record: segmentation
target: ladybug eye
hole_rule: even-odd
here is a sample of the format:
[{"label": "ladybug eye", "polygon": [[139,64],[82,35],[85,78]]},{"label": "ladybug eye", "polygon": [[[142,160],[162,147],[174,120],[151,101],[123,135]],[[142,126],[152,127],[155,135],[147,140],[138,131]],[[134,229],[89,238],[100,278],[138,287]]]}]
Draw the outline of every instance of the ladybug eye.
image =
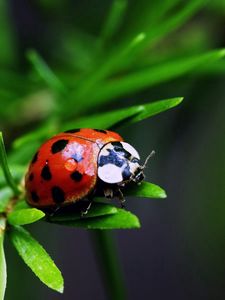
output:
[{"label": "ladybug eye", "polygon": [[134,181],[137,183],[139,183],[144,180],[144,176],[143,172],[140,172],[135,176]]}]

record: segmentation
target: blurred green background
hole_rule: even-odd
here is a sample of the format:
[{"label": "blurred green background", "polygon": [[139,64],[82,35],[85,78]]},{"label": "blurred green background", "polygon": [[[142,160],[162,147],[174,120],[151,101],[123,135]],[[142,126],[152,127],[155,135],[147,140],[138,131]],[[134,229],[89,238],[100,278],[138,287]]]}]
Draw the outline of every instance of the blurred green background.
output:
[{"label": "blurred green background", "polygon": [[[42,140],[83,116],[161,99],[184,96],[184,101],[179,107],[148,120],[117,130],[137,148],[144,159],[153,148],[157,153],[147,169],[147,180],[159,184],[166,189],[168,196],[166,200],[140,200],[134,198],[127,201],[127,208],[139,216],[142,223],[141,230],[114,231],[118,244],[118,250],[127,286],[129,299],[219,299],[225,299],[225,180],[225,64],[224,51],[212,52],[212,49],[222,49],[225,45],[225,0],[203,1],[171,1],[120,0],[112,1],[32,0],[2,0],[0,6],[0,125],[5,137],[10,163],[14,165],[26,165]],[[22,299],[107,299],[88,231],[54,225],[38,223],[30,226],[34,235],[46,248],[62,271],[65,279],[65,293],[61,295],[47,289],[24,265],[11,245],[6,245],[8,271],[7,300]]]}]

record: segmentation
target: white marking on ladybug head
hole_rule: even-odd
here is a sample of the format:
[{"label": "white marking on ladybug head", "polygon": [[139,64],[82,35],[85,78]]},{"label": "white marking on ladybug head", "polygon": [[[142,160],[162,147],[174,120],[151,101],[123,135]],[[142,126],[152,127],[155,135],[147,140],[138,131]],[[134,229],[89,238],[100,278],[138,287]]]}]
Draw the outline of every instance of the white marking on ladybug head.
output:
[{"label": "white marking on ladybug head", "polygon": [[124,149],[128,152],[135,158],[140,159],[140,157],[136,149],[128,143],[124,142],[121,142],[122,145]]},{"label": "white marking on ladybug head", "polygon": [[108,143],[104,145],[100,151],[99,156],[101,155],[102,157],[102,155],[105,156],[109,155],[109,150],[113,150],[114,148],[112,144],[110,143]]},{"label": "white marking on ladybug head", "polygon": [[112,184],[118,183],[123,181],[122,170],[121,168],[113,164],[109,163],[98,168],[98,177],[103,181],[107,183]]},{"label": "white marking on ladybug head", "polygon": [[129,160],[128,165],[129,163],[130,173],[134,175],[136,172],[139,167],[140,169],[140,164],[137,162],[133,163],[135,162],[130,162]]}]

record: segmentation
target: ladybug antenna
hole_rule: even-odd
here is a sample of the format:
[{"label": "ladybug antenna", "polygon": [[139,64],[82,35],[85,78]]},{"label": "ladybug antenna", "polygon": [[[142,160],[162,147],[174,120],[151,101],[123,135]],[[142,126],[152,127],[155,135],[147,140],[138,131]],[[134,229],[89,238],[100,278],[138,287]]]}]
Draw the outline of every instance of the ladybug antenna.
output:
[{"label": "ladybug antenna", "polygon": [[142,165],[142,169],[145,169],[148,162],[150,158],[154,156],[155,155],[155,151],[154,150],[152,151],[151,152],[147,157],[145,161],[143,167]]}]

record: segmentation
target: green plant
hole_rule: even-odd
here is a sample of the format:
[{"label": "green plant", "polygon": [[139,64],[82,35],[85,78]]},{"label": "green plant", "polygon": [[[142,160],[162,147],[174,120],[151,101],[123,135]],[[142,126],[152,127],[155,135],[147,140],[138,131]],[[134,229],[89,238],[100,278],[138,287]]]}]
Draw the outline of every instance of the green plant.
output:
[{"label": "green plant", "polygon": [[[193,51],[191,43],[182,48],[182,44],[175,47],[169,45],[168,50],[164,52],[159,52],[160,45],[173,31],[177,30],[206,3],[202,0],[194,0],[180,5],[178,1],[152,2],[148,4],[141,0],[139,4],[131,4],[139,7],[134,23],[132,19],[132,8],[128,12],[128,22],[133,26],[128,26],[126,30],[121,29],[127,11],[129,7],[128,2],[124,0],[115,0],[106,19],[100,35],[91,44],[86,34],[79,37],[80,50],[73,56],[65,57],[64,66],[53,71],[40,55],[34,50],[29,50],[26,55],[31,65],[30,73],[22,75],[7,69],[0,70],[1,87],[0,91],[1,99],[2,120],[15,122],[15,111],[19,111],[25,123],[29,123],[29,117],[22,113],[24,106],[29,102],[39,110],[37,115],[35,111],[30,109],[30,113],[36,121],[35,128],[14,141],[12,150],[7,159],[2,134],[0,138],[0,159],[2,167],[0,175],[0,272],[2,280],[0,284],[0,299],[3,299],[6,283],[6,267],[3,247],[4,235],[7,234],[23,260],[46,285],[59,292],[63,292],[63,277],[47,253],[23,226],[41,220],[50,221],[41,210],[28,207],[25,201],[24,189],[21,181],[26,171],[27,164],[38,146],[47,138],[58,132],[73,128],[84,127],[90,127],[119,130],[123,126],[128,126],[167,110],[181,103],[182,97],[173,98],[154,102],[140,104],[105,112],[99,113],[98,108],[105,108],[107,104],[142,90],[191,73],[211,72],[217,61],[224,57],[225,49],[197,52]],[[122,279],[118,280],[119,267],[112,248],[112,241],[107,233],[101,230],[140,228],[140,223],[137,217],[129,211],[118,208],[105,202],[101,199],[95,199],[94,205],[86,218],[81,219],[79,213],[63,214],[50,218],[51,222],[68,226],[80,227],[95,230],[95,242],[102,250],[105,270],[112,299],[123,299],[125,294],[122,283]],[[165,198],[166,194],[163,189],[152,183],[145,182],[140,186],[130,186],[125,192],[125,196],[132,196],[150,198]],[[74,48],[78,42],[75,37],[79,35],[74,32]],[[117,46],[113,47],[113,40],[117,40]],[[122,35],[117,36],[120,28]],[[87,44],[89,51],[84,51]]]},{"label": "green plant", "polygon": [[[2,228],[1,232],[3,241],[4,232],[8,233],[13,244],[24,261],[40,279],[44,283],[51,288],[61,292],[63,291],[63,280],[60,272],[44,249],[40,245],[22,226],[28,224],[38,221],[45,218],[45,214],[41,211],[35,208],[30,208],[24,199],[23,186],[17,185],[20,181],[24,173],[24,169],[22,166],[11,169],[19,172],[15,175],[16,183],[9,170],[2,134],[0,136],[0,159],[2,167],[1,181],[3,186],[7,183],[8,187],[3,187],[2,191],[6,193],[1,201],[1,220]],[[88,229],[102,230],[117,229],[125,229],[140,228],[140,223],[137,217],[127,210],[121,209],[106,203],[102,202],[102,199],[96,199],[92,208],[85,218],[81,218],[79,212],[75,213],[65,213],[45,219],[47,220],[62,225],[80,227]],[[135,122],[170,108],[180,103],[183,98],[176,98],[148,104],[135,106],[117,111],[84,118],[79,120],[80,124],[88,124],[88,126],[99,124],[98,128],[106,128],[117,123],[129,118],[126,122]],[[132,195],[133,196],[151,198],[165,198],[166,195],[163,189],[152,183],[145,182],[140,186],[131,186],[124,191],[126,196]],[[4,260],[4,252],[2,247],[2,276],[6,279],[6,270]],[[28,136],[17,141],[18,144],[24,144]],[[101,235],[101,242],[104,241],[105,236]],[[4,174],[6,182],[4,184],[3,176]],[[6,231],[6,222],[8,226]],[[29,138],[33,138],[33,134]],[[43,131],[44,135],[47,132]]]}]

